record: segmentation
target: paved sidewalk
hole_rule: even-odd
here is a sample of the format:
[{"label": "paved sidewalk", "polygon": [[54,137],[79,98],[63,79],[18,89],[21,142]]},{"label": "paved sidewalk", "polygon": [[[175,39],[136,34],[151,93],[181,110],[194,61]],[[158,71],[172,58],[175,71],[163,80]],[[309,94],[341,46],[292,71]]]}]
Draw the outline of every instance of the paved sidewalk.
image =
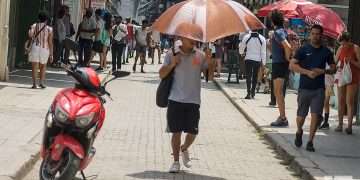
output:
[{"label": "paved sidewalk", "polygon": [[[286,111],[290,126],[289,128],[271,128],[269,124],[278,117],[278,109],[275,107],[269,107],[270,94],[256,94],[254,101],[243,99],[246,95],[246,85],[244,80],[237,84],[227,84],[227,80],[224,76],[216,81],[218,85],[233,103],[247,118],[251,123],[271,141],[278,151],[282,153],[295,169],[306,178],[317,179],[333,179],[333,176],[337,176],[339,179],[343,179],[347,176],[356,179],[360,179],[360,173],[359,169],[360,165],[360,128],[355,126],[353,128],[354,135],[349,136],[344,133],[340,133],[334,132],[337,122],[337,115],[336,111],[332,110],[330,116],[331,130],[318,131],[314,143],[316,150],[314,153],[307,152],[304,147],[308,139],[309,125],[310,121],[309,116],[304,127],[304,134],[303,139],[304,143],[303,147],[299,149],[295,147],[294,142],[296,127],[296,121],[297,97],[296,92],[290,90],[286,96]],[[345,118],[344,123],[348,122]]]},{"label": "paved sidewalk", "polygon": [[[106,103],[107,115],[104,126],[95,142],[97,153],[93,161],[85,171],[86,176],[97,175],[96,180],[138,180],[142,179],[153,180],[293,180],[297,179],[284,163],[270,147],[223,94],[213,83],[203,83],[200,128],[200,133],[195,143],[190,149],[191,156],[193,161],[193,167],[189,169],[182,167],[182,172],[178,174],[171,174],[167,172],[172,161],[170,141],[170,134],[165,133],[166,123],[166,109],[160,108],[155,105],[156,88],[159,82],[158,65],[145,65],[146,74],[134,73],[122,79],[117,79],[109,84],[109,90],[114,100]],[[38,180],[40,162],[39,160],[34,169],[23,179],[30,180]],[[131,70],[131,65],[125,65],[126,70]]]},{"label": "paved sidewalk", "polygon": [[[71,77],[67,76],[65,72],[60,69],[49,68],[47,71],[47,80],[46,85],[49,86],[45,89],[31,89],[32,82],[31,75],[31,70],[21,69],[16,70],[10,73],[10,82],[0,82],[0,156],[0,180],[14,179],[18,179],[25,175],[27,169],[28,171],[39,157],[39,147],[41,140],[41,135],[45,115],[56,93],[63,87],[70,87],[74,85],[74,81]],[[100,77],[103,77],[107,74],[103,73]]]}]

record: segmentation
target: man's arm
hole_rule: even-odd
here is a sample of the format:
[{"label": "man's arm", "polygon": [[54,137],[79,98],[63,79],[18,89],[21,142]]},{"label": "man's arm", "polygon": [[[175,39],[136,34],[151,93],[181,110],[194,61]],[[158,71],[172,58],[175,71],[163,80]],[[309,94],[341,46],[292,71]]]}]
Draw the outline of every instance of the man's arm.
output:
[{"label": "man's arm", "polygon": [[298,63],[300,62],[296,59],[292,59],[290,62],[290,70],[291,70],[298,73],[305,75],[306,75],[311,78],[314,79],[316,77],[316,73],[310,70],[308,70],[304,68],[302,68]]},{"label": "man's arm", "polygon": [[245,36],[241,42],[240,41],[239,47],[239,51],[240,55],[242,55],[246,52],[244,52],[246,47],[246,41],[248,40],[247,35],[246,38]]},{"label": "man's arm", "polygon": [[261,60],[263,65],[267,64],[266,63],[266,60],[267,56],[266,58],[267,48],[267,43],[265,38],[261,38],[262,43],[261,48]]},{"label": "man's arm", "polygon": [[164,61],[164,65],[160,68],[159,73],[161,79],[164,79],[176,66],[180,61],[179,55],[174,55],[176,56],[168,54],[167,54]]}]

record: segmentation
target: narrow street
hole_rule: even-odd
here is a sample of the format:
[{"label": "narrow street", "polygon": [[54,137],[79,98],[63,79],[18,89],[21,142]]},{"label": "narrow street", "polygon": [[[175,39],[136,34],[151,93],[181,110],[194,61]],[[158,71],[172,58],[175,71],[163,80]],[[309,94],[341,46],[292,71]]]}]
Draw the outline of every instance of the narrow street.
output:
[{"label": "narrow street", "polygon": [[[284,180],[299,179],[282,161],[267,143],[238,111],[213,83],[204,83],[202,91],[202,104],[201,109],[200,132],[198,138],[190,150],[194,166],[190,169],[182,168],[182,172],[178,174],[171,174],[167,172],[172,162],[170,142],[170,134],[165,133],[166,123],[166,109],[159,109],[155,103],[155,93],[159,78],[157,72],[160,66],[148,64],[145,68],[146,74],[136,73],[122,79],[115,79],[108,87],[114,101],[109,100],[106,106],[108,111],[105,124],[96,141],[97,153],[93,161],[85,172],[89,179],[106,180],[112,180],[127,179],[131,180],[146,179],[203,180]],[[29,180],[38,180],[40,161],[38,161],[35,167],[24,179]],[[124,70],[130,70],[130,66],[126,65]]]}]

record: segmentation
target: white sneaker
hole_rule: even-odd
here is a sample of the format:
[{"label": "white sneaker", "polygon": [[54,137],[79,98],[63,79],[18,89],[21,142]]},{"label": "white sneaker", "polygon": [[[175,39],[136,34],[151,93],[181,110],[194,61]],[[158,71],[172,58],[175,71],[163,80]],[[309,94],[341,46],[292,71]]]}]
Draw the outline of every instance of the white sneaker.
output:
[{"label": "white sneaker", "polygon": [[181,154],[184,166],[188,168],[192,167],[191,166],[189,152],[188,150],[184,151],[181,151]]},{"label": "white sneaker", "polygon": [[180,165],[179,161],[175,161],[171,166],[169,170],[169,173],[179,173],[180,169]]}]

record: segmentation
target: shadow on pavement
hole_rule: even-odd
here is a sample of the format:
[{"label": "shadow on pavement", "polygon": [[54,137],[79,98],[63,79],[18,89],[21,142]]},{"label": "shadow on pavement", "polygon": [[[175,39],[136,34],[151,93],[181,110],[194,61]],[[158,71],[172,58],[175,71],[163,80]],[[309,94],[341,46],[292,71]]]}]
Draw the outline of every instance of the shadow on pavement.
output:
[{"label": "shadow on pavement", "polygon": [[128,176],[139,179],[158,179],[171,180],[175,179],[175,177],[186,179],[193,179],[212,180],[226,180],[226,179],[218,177],[215,177],[197,174],[190,173],[182,171],[181,172],[181,173],[176,174],[172,174],[167,172],[155,171],[145,171],[138,173],[130,174],[126,175]]},{"label": "shadow on pavement", "polygon": [[357,133],[350,136],[343,133],[336,133],[332,128],[331,130],[319,131],[316,134],[314,141],[315,152],[309,152],[305,150],[309,137],[309,127],[304,127],[303,143],[302,147],[298,148],[294,145],[295,134],[291,133],[284,133],[266,132],[269,134],[280,134],[300,155],[299,159],[306,158],[315,164],[315,167],[321,167],[321,170],[328,176],[344,176],[351,177],[355,179],[360,179],[360,174],[358,170],[360,156],[360,151],[355,150],[353,149],[358,149],[360,143],[359,134],[360,134],[358,130]]},{"label": "shadow on pavement", "polygon": [[[50,87],[61,88],[72,86],[75,82],[73,78],[67,75],[63,70],[59,69],[57,69],[49,68],[46,74],[46,83],[45,81],[46,86]],[[32,74],[31,70],[25,69],[19,69],[15,71],[10,73],[8,83],[28,85],[30,89],[32,85]],[[25,88],[23,87],[18,87],[21,88]]]}]

